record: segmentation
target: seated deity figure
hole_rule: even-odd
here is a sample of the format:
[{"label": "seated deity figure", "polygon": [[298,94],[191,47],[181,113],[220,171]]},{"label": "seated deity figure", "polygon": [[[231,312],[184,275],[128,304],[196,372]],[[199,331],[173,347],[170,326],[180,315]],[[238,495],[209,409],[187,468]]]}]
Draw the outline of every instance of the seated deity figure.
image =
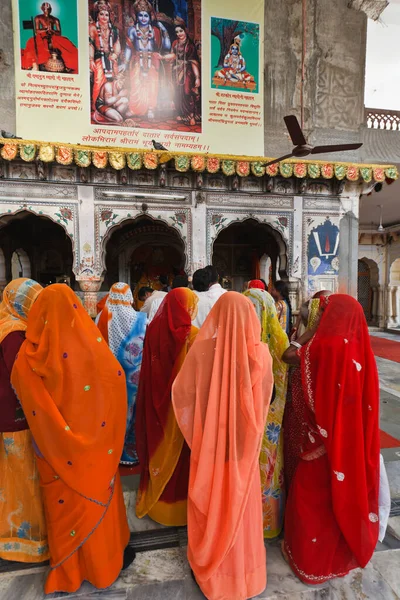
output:
[{"label": "seated deity figure", "polygon": [[225,56],[223,69],[220,70],[215,73],[215,77],[222,79],[227,83],[229,82],[236,83],[241,83],[245,86],[249,82],[254,81],[254,77],[246,71],[246,62],[240,50],[240,46],[236,40],[235,43],[231,44],[228,54]]},{"label": "seated deity figure", "polygon": [[[121,52],[121,47],[118,29],[113,24],[111,20],[111,8],[109,4],[106,0],[100,0],[94,4],[94,20],[89,25],[89,58],[92,81],[91,103],[92,109],[92,120],[98,105],[98,100],[103,105],[106,91],[103,87],[107,82],[114,82],[118,74],[118,59]],[[103,96],[103,100],[99,100],[100,94]],[[108,86],[107,90],[110,91]]]},{"label": "seated deity figure", "polygon": [[56,17],[52,15],[52,7],[50,3],[45,2],[40,6],[43,14],[35,16],[33,20],[34,36],[28,40],[26,47],[22,52],[22,68],[26,70],[35,70],[64,72],[68,72],[74,74],[78,73],[78,51],[75,45],[66,37],[62,35],[60,20]]},{"label": "seated deity figure", "polygon": [[135,25],[128,28],[125,55],[125,63],[121,69],[129,69],[130,85],[129,108],[133,115],[142,117],[146,116],[149,121],[155,119],[159,89],[159,74],[162,54],[169,52],[171,48],[171,42],[168,32],[162,23],[158,21],[152,5],[146,0],[136,0],[133,6]]},{"label": "seated deity figure", "polygon": [[128,92],[125,83],[125,74],[119,73],[114,79],[106,81],[102,86],[96,101],[96,109],[92,116],[92,120],[97,123],[122,123],[127,119],[132,117],[129,107]]}]

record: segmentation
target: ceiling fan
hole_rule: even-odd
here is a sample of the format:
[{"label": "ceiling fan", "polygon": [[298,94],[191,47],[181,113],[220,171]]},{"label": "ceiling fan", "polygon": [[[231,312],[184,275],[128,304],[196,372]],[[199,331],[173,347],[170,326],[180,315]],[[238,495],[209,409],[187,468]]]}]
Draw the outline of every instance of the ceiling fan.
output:
[{"label": "ceiling fan", "polygon": [[291,153],[271,161],[264,166],[268,166],[275,164],[292,157],[303,158],[311,154],[317,154],[348,151],[357,149],[361,147],[363,143],[346,144],[334,145],[316,146],[314,147],[308,144],[296,116],[292,115],[283,117],[294,147]]},{"label": "ceiling fan", "polygon": [[380,221],[379,225],[377,229],[378,232],[384,232],[385,230],[385,229],[383,225],[382,219],[382,215],[383,205],[379,205],[380,211]]}]

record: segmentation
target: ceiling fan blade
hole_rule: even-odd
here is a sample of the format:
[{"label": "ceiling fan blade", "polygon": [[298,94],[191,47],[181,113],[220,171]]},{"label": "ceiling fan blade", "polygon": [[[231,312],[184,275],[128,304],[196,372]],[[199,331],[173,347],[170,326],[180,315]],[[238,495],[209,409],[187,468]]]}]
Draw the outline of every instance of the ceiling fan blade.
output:
[{"label": "ceiling fan blade", "polygon": [[274,164],[278,163],[288,158],[290,158],[294,155],[292,153],[287,155],[286,155],[271,161],[265,164],[264,166],[267,167]]},{"label": "ceiling fan blade", "polygon": [[293,115],[284,116],[284,120],[294,146],[301,146],[307,143],[299,123],[297,117]]},{"label": "ceiling fan blade", "polygon": [[316,146],[311,150],[311,154],[317,154],[335,152],[355,150],[359,148],[364,144],[361,143],[356,143],[352,144],[332,145],[320,146]]}]

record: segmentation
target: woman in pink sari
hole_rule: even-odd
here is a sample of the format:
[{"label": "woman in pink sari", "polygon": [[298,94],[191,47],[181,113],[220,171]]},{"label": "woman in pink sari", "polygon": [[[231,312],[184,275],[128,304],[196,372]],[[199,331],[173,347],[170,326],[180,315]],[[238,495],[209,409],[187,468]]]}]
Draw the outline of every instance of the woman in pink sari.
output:
[{"label": "woman in pink sari", "polygon": [[188,505],[188,558],[197,582],[208,600],[243,600],[260,594],[266,587],[266,562],[263,535],[262,502],[260,487],[259,455],[273,386],[272,361],[267,345],[260,341],[261,327],[253,306],[248,299],[234,292],[228,292],[222,296],[212,309],[201,329],[173,386],[173,404],[178,424],[191,451]]}]

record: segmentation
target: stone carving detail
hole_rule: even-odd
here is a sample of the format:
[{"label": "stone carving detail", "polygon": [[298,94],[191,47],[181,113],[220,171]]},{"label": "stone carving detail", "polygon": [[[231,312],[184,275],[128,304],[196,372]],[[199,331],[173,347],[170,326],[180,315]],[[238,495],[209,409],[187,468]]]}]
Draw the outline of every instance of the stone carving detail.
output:
[{"label": "stone carving detail", "polygon": [[284,209],[293,209],[293,197],[263,196],[234,194],[217,194],[209,193],[207,196],[207,202],[209,205],[218,206],[225,205],[223,206],[258,207],[262,207]]},{"label": "stone carving detail", "polygon": [[37,175],[36,170],[36,165],[33,163],[17,163],[11,162],[9,166],[9,174],[12,179],[18,179],[35,180]]},{"label": "stone carving detail", "polygon": [[[110,200],[113,197],[108,195],[111,191],[119,194],[123,194],[127,193],[127,187],[119,187],[113,186],[112,189],[105,187],[95,187],[94,194],[95,200],[100,200],[105,202]],[[138,194],[138,198],[132,197],[122,198],[118,196],[119,203],[123,202],[130,203],[131,211],[135,204],[141,203],[140,195],[143,194],[143,190],[133,188],[129,187],[129,194]],[[171,192],[168,190],[162,190],[163,197],[162,202],[167,204],[171,203],[176,204],[177,202],[176,197],[177,193]],[[183,205],[191,202],[190,192],[179,192],[179,196],[185,196],[185,200],[180,201]],[[154,199],[150,196],[145,198],[146,204],[160,203],[160,199],[156,197]],[[154,192],[155,196],[161,192],[157,188]],[[170,194],[170,198],[166,197]],[[106,191],[107,196],[104,195]]]},{"label": "stone carving detail", "polygon": [[213,175],[207,174],[206,177],[206,183],[205,187],[213,189],[219,189],[223,190],[226,189],[225,179],[224,176],[220,175]]},{"label": "stone carving detail", "polygon": [[30,198],[34,198],[77,199],[77,185],[65,186],[56,185],[49,183],[45,185],[30,183],[28,189],[24,183],[0,182],[0,196],[25,198],[28,194]]},{"label": "stone carving detail", "polygon": [[304,210],[313,210],[318,209],[331,212],[335,212],[339,213],[341,208],[340,202],[340,198],[304,198]]},{"label": "stone carving detail", "polygon": [[191,185],[190,177],[185,175],[178,174],[172,176],[172,187],[190,187]]},{"label": "stone carving detail", "polygon": [[117,173],[115,170],[107,169],[93,169],[93,179],[94,183],[102,183],[113,184],[117,183]]},{"label": "stone carving detail", "polygon": [[71,167],[53,166],[51,173],[51,179],[54,181],[66,182],[75,183],[76,179],[76,168],[72,166]]},{"label": "stone carving detail", "polygon": [[273,191],[276,193],[283,194],[293,194],[295,191],[294,181],[291,179],[287,179],[281,178],[283,179],[274,179]]},{"label": "stone carving detail", "polygon": [[334,128],[338,126],[342,129],[358,129],[360,121],[362,117],[360,113],[360,79],[353,73],[346,69],[331,65],[329,63],[321,61],[319,65],[316,116],[318,121],[323,127]]},{"label": "stone carving detail", "polygon": [[155,173],[153,172],[141,171],[134,171],[133,174],[132,181],[134,185],[156,185],[155,178]]},{"label": "stone carving detail", "polygon": [[331,194],[331,184],[328,182],[319,180],[315,181],[309,180],[307,183],[306,189],[306,193],[320,195],[327,195]]},{"label": "stone carving detail", "polygon": [[[109,205],[103,204],[95,205],[95,272],[100,276],[105,269],[105,246],[110,234],[110,230],[117,225],[121,225],[122,222],[130,219],[134,220],[141,215],[143,215],[143,211],[138,209],[135,205],[127,204]],[[192,263],[192,217],[190,208],[175,204],[167,208],[164,206],[153,206],[147,207],[146,215],[152,218],[156,224],[158,220],[175,229],[179,234],[183,241],[185,246],[186,264],[187,269]]]},{"label": "stone carving detail", "polygon": [[240,189],[244,191],[261,192],[262,190],[262,178],[250,177],[244,177],[246,178],[242,178],[241,183]]}]

